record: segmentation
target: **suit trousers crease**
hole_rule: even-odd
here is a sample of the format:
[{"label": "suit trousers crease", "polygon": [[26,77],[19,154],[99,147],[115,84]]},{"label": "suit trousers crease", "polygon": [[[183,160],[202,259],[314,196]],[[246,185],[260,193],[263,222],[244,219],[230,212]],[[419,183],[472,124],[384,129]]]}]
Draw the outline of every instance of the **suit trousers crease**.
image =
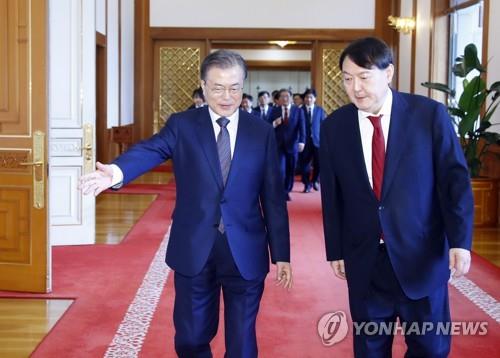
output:
[{"label": "suit trousers crease", "polygon": [[257,348],[255,326],[261,298],[263,293],[265,276],[252,280],[245,280],[241,275],[233,259],[227,240],[227,235],[219,233],[206,264],[202,271],[194,277],[188,277],[176,272],[175,280],[174,324],[176,329],[175,340],[175,346],[178,356],[182,358],[197,358],[212,357],[210,343],[217,333],[219,320],[220,292],[223,291],[226,357],[232,358],[245,357],[257,357]]},{"label": "suit trousers crease", "polygon": [[[366,334],[374,331],[360,328],[362,323],[374,322],[378,324],[389,324],[398,320],[401,327],[409,328],[413,322],[418,322],[418,326],[422,327],[422,322],[432,322],[435,328],[438,324],[447,324],[450,320],[448,297],[448,286],[444,285],[428,296],[415,300],[408,298],[403,291],[394,272],[385,244],[380,244],[368,292],[364,297],[350,292],[349,299],[352,320],[357,323],[359,329],[353,328],[355,357],[364,357],[368,358],[379,357],[392,357],[393,335],[381,334]],[[406,358],[421,357],[448,357],[451,341],[451,335],[428,332],[422,335],[416,334],[405,335],[405,340],[407,347]]]}]

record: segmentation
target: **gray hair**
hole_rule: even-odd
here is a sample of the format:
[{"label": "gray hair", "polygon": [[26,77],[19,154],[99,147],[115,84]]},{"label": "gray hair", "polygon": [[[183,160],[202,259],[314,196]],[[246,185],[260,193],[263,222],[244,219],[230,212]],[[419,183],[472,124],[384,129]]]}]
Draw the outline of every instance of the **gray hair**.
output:
[{"label": "gray hair", "polygon": [[200,77],[202,80],[206,80],[206,76],[209,69],[213,67],[224,69],[230,68],[235,66],[239,66],[242,70],[244,74],[244,79],[248,78],[247,77],[247,66],[245,61],[242,56],[235,52],[227,50],[218,50],[211,53],[202,61],[200,72]]}]

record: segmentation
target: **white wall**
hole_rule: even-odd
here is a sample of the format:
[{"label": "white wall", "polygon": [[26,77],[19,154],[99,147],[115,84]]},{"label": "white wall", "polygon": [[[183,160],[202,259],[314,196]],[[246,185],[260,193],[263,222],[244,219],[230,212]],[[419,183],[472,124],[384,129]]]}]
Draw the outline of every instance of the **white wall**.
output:
[{"label": "white wall", "polygon": [[254,107],[257,103],[257,96],[258,92],[266,90],[270,93],[274,90],[278,90],[282,88],[290,89],[294,93],[302,93],[311,86],[311,73],[308,71],[279,71],[257,70],[249,71],[247,80],[245,81],[244,92],[251,94],[254,98]]},{"label": "white wall", "polygon": [[119,5],[118,0],[107,0],[108,7],[107,12],[107,64],[107,120],[108,128],[119,125],[120,120],[119,115],[119,50],[119,16],[118,18]]},{"label": "white wall", "polygon": [[414,93],[429,96],[428,88],[422,87],[420,83],[429,81],[429,64],[430,52],[431,10],[431,0],[417,0],[416,27],[416,54],[415,58],[416,62],[414,65],[415,77],[415,89]]},{"label": "white wall", "polygon": [[309,0],[305,2],[301,0],[254,0],[247,2],[220,0],[203,1],[199,0],[171,1],[159,0],[150,0],[150,23],[152,27],[214,27],[218,28],[231,27],[254,28],[344,28],[348,29],[357,28],[370,29],[375,27],[375,0]]},{"label": "white wall", "polygon": [[121,41],[120,45],[121,51],[120,78],[120,104],[121,108],[120,115],[120,124],[123,125],[132,124],[134,121],[133,114],[134,116],[134,0],[121,0]]},{"label": "white wall", "polygon": [[96,31],[104,35],[106,34],[106,0],[95,0],[95,12],[96,10],[95,21]]},{"label": "white wall", "polygon": [[[488,69],[487,78],[488,86],[497,81],[500,81],[500,42],[498,37],[500,33],[500,22],[497,20],[500,16],[500,1],[496,0],[490,0],[489,25],[488,50]],[[500,123],[500,108],[499,106],[492,119],[492,123]],[[494,127],[498,132],[498,125]]]},{"label": "white wall", "polygon": [[[398,76],[399,74],[398,83],[398,87],[399,91],[406,92],[411,92],[411,82],[412,60],[411,56],[412,40],[412,33],[408,34],[400,33],[399,37],[400,43],[399,51]],[[413,0],[401,0],[401,17],[410,17],[414,16],[413,11]]]}]

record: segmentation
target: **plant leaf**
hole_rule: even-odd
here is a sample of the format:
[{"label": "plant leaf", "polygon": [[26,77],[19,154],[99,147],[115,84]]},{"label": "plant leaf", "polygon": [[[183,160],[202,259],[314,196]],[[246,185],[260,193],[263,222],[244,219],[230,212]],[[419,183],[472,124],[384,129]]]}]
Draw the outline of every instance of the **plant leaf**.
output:
[{"label": "plant leaf", "polygon": [[479,76],[475,76],[471,81],[464,85],[464,91],[460,97],[458,105],[460,109],[467,113],[474,111],[479,113],[479,109],[480,109],[487,95],[485,90],[486,86],[485,81]]},{"label": "plant leaf", "polygon": [[424,82],[420,84],[427,88],[439,91],[444,92],[454,97],[455,93],[455,91],[450,88],[445,84],[440,83],[428,82]]},{"label": "plant leaf", "polygon": [[462,119],[459,124],[459,133],[461,137],[465,137],[466,134],[474,131],[474,127],[475,123],[478,119],[480,108],[467,112],[466,116],[462,118]]}]

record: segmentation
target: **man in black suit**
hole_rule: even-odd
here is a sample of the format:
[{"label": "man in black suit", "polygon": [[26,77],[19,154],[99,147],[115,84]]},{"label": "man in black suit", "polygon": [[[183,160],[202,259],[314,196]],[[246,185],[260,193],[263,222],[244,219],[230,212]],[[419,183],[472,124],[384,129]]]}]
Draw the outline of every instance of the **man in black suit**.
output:
[{"label": "man in black suit", "polygon": [[294,176],[297,160],[298,153],[303,151],[305,144],[305,139],[306,133],[304,112],[298,107],[291,104],[291,92],[286,89],[281,89],[278,94],[279,96],[279,106],[274,107],[269,119],[269,121],[275,129],[278,150],[281,166],[281,170],[284,180],[284,188],[288,202],[291,200],[290,193],[292,190],[294,182]]},{"label": "man in black suit", "polygon": [[302,175],[302,181],[304,185],[304,193],[309,193],[313,187],[316,192],[319,188],[319,176],[320,170],[319,157],[320,135],[320,128],[321,124],[326,117],[326,113],[322,107],[315,104],[316,100],[316,91],[313,89],[308,89],[303,93],[304,101],[304,105],[301,107],[305,114],[306,138],[305,147],[299,158],[300,167],[300,171]]},{"label": "man in black suit", "polygon": [[391,357],[394,327],[398,321],[405,332],[406,357],[447,357],[450,350],[451,334],[438,328],[450,326],[450,317],[447,285],[451,272],[456,278],[469,271],[474,206],[468,170],[463,153],[445,106],[425,97],[398,92],[389,88],[394,72],[391,49],[378,38],[363,38],[352,43],[342,52],[339,63],[343,78],[344,87],[352,103],[338,109],[323,122],[320,135],[321,186],[324,228],[327,258],[336,276],[347,280],[351,315],[354,324],[354,351],[356,357]]}]

